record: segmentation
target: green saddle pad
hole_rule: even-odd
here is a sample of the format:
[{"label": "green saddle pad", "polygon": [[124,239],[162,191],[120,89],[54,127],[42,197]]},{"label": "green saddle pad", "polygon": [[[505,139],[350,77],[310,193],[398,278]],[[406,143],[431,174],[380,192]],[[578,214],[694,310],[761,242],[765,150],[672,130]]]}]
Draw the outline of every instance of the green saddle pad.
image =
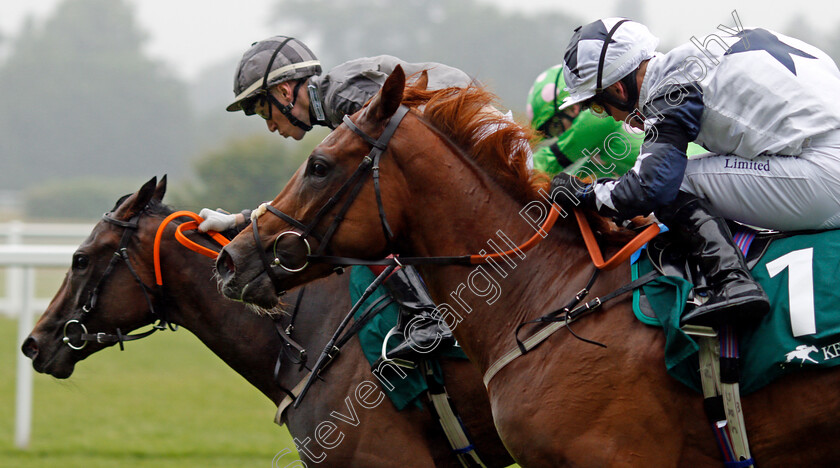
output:
[{"label": "green saddle pad", "polygon": [[[741,394],[747,394],[757,390],[786,373],[808,368],[825,368],[840,365],[840,314],[835,312],[840,302],[840,289],[834,285],[840,271],[840,229],[812,234],[799,235],[777,239],[771,243],[765,254],[752,269],[753,276],[767,292],[772,310],[756,327],[742,332],[740,338],[741,366]],[[636,314],[644,323],[662,325],[666,334],[665,366],[672,376],[694,389],[700,391],[696,342],[676,327],[685,305],[691,285],[681,277],[662,276],[643,287],[646,298],[656,315],[656,321],[652,321],[638,309],[638,292],[633,302]],[[632,268],[634,279],[654,269],[646,255],[641,255]]]},{"label": "green saddle pad", "polygon": [[[358,333],[358,338],[365,356],[371,365],[381,357],[382,344],[386,335],[397,323],[399,308],[396,303],[392,303],[375,316],[370,319]],[[387,394],[397,409],[401,410],[412,404],[419,408],[423,408],[419,397],[429,389],[426,381],[419,369],[403,369],[407,375],[403,378],[388,379],[394,388],[390,389],[386,386],[381,386],[383,391]],[[369,268],[356,266],[350,269],[350,289],[351,301],[355,304],[361,297],[368,286],[377,278]],[[358,310],[354,317],[356,319],[373,303],[381,296],[388,294],[387,289],[380,285]],[[442,373],[435,359],[429,361],[434,371],[434,375],[439,384],[443,384]],[[448,357],[467,359],[459,347],[444,353]],[[391,346],[396,345],[396,340],[392,341]]]}]

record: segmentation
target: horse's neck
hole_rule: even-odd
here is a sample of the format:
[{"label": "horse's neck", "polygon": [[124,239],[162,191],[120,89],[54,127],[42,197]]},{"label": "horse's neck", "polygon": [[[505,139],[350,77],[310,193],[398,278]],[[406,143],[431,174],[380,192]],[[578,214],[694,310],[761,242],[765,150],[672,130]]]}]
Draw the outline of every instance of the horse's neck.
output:
[{"label": "horse's neck", "polygon": [[[584,286],[593,268],[571,216],[560,220],[546,239],[522,257],[513,254],[508,260],[469,268],[457,267],[428,267],[423,269],[424,276],[442,312],[451,311],[449,319],[460,320],[454,331],[471,360],[484,369],[502,354],[515,346],[513,331],[519,323],[559,308]],[[510,243],[517,245],[532,237],[537,231],[520,213],[524,205],[515,201],[496,184],[480,174],[464,169],[449,172],[449,179],[439,171],[425,179],[410,179],[416,181],[412,195],[429,191],[430,197],[415,204],[411,216],[408,248],[412,254],[426,256],[492,253],[497,249],[508,250]]]},{"label": "horse's neck", "polygon": [[273,366],[280,349],[280,344],[274,325],[269,317],[256,315],[242,304],[228,300],[219,293],[212,272],[212,260],[189,251],[168,236],[161,247],[162,275],[164,291],[163,313],[168,320],[189,330],[228,365],[273,401],[278,404],[284,395],[280,389],[273,381]]}]

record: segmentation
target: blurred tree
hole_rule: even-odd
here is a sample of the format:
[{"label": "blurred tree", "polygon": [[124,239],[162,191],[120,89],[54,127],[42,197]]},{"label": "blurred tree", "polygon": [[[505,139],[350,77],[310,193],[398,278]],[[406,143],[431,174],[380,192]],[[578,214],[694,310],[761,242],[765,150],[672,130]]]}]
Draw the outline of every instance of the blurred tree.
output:
[{"label": "blurred tree", "polygon": [[0,68],[0,89],[4,89],[0,107],[0,148],[5,168],[0,173],[0,185],[9,188],[20,188],[54,178],[64,179],[84,175],[119,175],[143,173],[180,173],[193,146],[194,127],[184,87],[157,64],[144,56],[141,49],[146,36],[137,27],[133,12],[127,0],[64,0],[43,24],[36,26],[30,22],[13,41],[9,58]]},{"label": "blurred tree", "polygon": [[24,211],[26,220],[57,220],[81,222],[95,222],[107,211],[112,208],[119,197],[131,192],[142,184],[141,180],[128,177],[110,178],[82,177],[65,181],[55,180],[31,187],[24,192]]},{"label": "blurred tree", "polygon": [[224,147],[207,152],[194,161],[193,167],[197,180],[185,183],[173,189],[166,202],[184,209],[189,209],[197,212],[204,207],[215,209],[221,208],[231,212],[237,212],[245,208],[253,208],[264,201],[273,199],[283,188],[291,177],[308,155],[315,142],[324,137],[327,131],[314,130],[301,142],[288,142],[274,135],[265,134],[231,141]]},{"label": "blurred tree", "polygon": [[308,43],[327,69],[348,60],[364,56],[389,54],[411,62],[435,61],[459,68],[488,85],[500,98],[504,107],[520,112],[524,111],[527,92],[537,75],[550,66],[561,62],[565,48],[574,28],[581,24],[579,20],[557,13],[541,13],[530,16],[504,13],[496,7],[474,0],[277,0],[273,12],[279,34],[293,35]]}]

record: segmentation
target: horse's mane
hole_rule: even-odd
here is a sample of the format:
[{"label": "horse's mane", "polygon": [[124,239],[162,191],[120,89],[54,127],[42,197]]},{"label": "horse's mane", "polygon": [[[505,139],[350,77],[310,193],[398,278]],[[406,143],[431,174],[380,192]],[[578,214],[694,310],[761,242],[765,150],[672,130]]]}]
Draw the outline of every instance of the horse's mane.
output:
[{"label": "horse's mane", "polygon": [[437,90],[429,90],[408,86],[404,92],[403,103],[411,108],[419,108],[426,120],[469,156],[495,180],[521,201],[530,201],[538,198],[537,189],[546,187],[548,179],[544,172],[528,169],[527,161],[534,133],[529,127],[523,126],[507,118],[492,107],[497,100],[496,96],[484,88],[472,85],[466,88],[448,88]]},{"label": "horse's mane", "polygon": [[149,203],[144,210],[145,213],[162,217],[165,217],[175,212],[175,209],[165,204],[160,201],[153,199]]},{"label": "horse's mane", "polygon": [[[485,171],[520,201],[525,202],[539,198],[538,189],[548,190],[549,176],[543,172],[526,168],[530,150],[529,143],[535,137],[533,129],[520,125],[497,112],[487,112],[497,99],[493,93],[481,87],[472,85],[467,88],[448,88],[436,90],[407,86],[404,91],[403,104],[421,110],[424,119],[470,157]],[[587,215],[596,232],[615,242],[628,242],[636,233],[620,227],[609,219],[592,212]],[[650,220],[638,219],[639,225],[643,225]]]}]

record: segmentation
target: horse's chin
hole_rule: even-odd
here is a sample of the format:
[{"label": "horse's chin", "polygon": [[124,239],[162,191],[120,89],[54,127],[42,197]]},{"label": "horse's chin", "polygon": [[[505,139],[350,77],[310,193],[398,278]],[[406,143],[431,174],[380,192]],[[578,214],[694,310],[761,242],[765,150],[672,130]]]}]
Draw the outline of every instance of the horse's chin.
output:
[{"label": "horse's chin", "polygon": [[49,375],[59,379],[67,379],[73,374],[76,361],[71,359],[62,359],[55,357],[49,360],[36,359],[33,363],[33,367],[36,372]]},{"label": "horse's chin", "polygon": [[238,299],[252,306],[251,309],[261,313],[269,313],[280,304],[280,300],[279,295],[275,294],[273,285],[266,281],[258,281],[255,279],[241,288]]}]

